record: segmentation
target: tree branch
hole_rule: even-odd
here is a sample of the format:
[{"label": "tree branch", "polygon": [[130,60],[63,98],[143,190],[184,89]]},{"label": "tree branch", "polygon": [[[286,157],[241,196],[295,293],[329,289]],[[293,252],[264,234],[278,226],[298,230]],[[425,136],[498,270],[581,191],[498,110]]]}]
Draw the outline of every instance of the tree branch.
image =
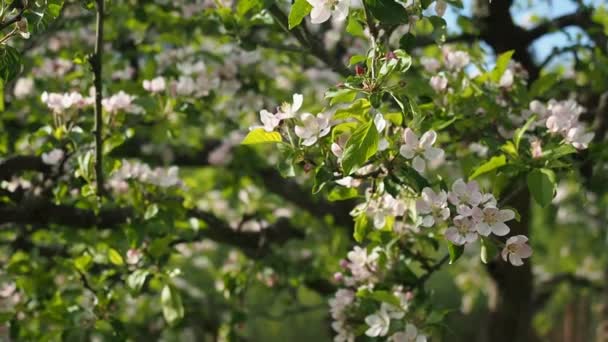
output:
[{"label": "tree branch", "polygon": [[14,156],[4,160],[0,162],[0,181],[4,180],[8,180],[17,175],[24,172],[28,171],[32,171],[44,173],[47,173],[51,171],[51,167],[47,164],[43,163],[41,158],[36,156]]},{"label": "tree branch", "polygon": [[23,15],[27,7],[25,6],[23,6],[15,16],[11,18],[4,22],[0,23],[0,31],[1,31],[13,24],[14,24],[20,21],[23,17]]},{"label": "tree branch", "polygon": [[95,114],[95,143],[96,161],[95,166],[97,189],[97,195],[101,197],[104,192],[103,157],[103,129],[102,106],[102,70],[103,58],[104,4],[104,0],[96,0],[97,6],[96,29],[96,38],[94,55],[91,59],[91,63],[94,75],[95,97],[94,116]]}]

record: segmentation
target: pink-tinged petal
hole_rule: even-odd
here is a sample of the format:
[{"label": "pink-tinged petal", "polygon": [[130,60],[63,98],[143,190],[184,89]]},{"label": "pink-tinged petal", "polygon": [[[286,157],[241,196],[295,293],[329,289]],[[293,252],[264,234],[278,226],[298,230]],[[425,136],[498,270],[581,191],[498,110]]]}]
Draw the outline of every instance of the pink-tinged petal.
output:
[{"label": "pink-tinged petal", "polygon": [[465,217],[472,216],[473,212],[472,208],[466,205],[460,205],[458,206],[457,207],[457,213],[460,215]]},{"label": "pink-tinged petal", "polygon": [[327,133],[328,135],[331,129],[331,127],[327,127],[323,129],[319,132],[319,137],[323,137],[327,135]]},{"label": "pink-tinged petal", "polygon": [[296,94],[293,94],[293,102],[291,107],[291,111],[293,112],[297,112],[301,107],[303,102],[303,95],[301,94]]},{"label": "pink-tinged petal", "polygon": [[348,15],[349,9],[349,0],[340,0],[336,6],[334,10],[333,15],[336,20],[342,21],[346,19]]},{"label": "pink-tinged petal", "polygon": [[465,239],[467,243],[471,243],[477,240],[478,236],[476,233],[471,232],[466,234]]},{"label": "pink-tinged petal", "polygon": [[433,226],[435,222],[433,216],[429,215],[423,218],[421,225],[425,227],[429,227]]},{"label": "pink-tinged petal", "polygon": [[510,261],[512,265],[516,266],[520,266],[524,264],[523,263],[522,259],[518,256],[514,254],[509,254],[509,261]]},{"label": "pink-tinged petal", "polygon": [[498,236],[503,236],[507,235],[510,231],[509,227],[505,224],[501,222],[496,222],[491,226],[492,230],[492,234],[493,233]]},{"label": "pink-tinged petal", "polygon": [[373,223],[375,228],[379,229],[383,228],[386,224],[386,217],[384,214],[378,213],[375,215],[374,216]]},{"label": "pink-tinged petal", "polygon": [[504,209],[499,211],[498,219],[504,222],[509,221],[515,218],[515,212],[512,210],[508,209]]},{"label": "pink-tinged petal", "polygon": [[429,147],[424,151],[424,155],[427,160],[434,160],[442,158],[444,154],[444,152],[442,149],[433,147]]},{"label": "pink-tinged petal", "polygon": [[316,143],[317,139],[316,135],[306,139],[302,142],[302,145],[307,146],[311,146]]},{"label": "pink-tinged petal", "polygon": [[328,20],[330,18],[331,14],[331,10],[327,7],[324,5],[320,5],[322,6],[317,6],[312,8],[311,15],[311,23],[315,24],[319,24],[324,22]]},{"label": "pink-tinged petal", "polygon": [[420,173],[424,172],[426,165],[424,159],[419,156],[416,156],[413,160],[412,165],[414,169]]},{"label": "pink-tinged petal", "polygon": [[458,205],[460,202],[457,195],[455,193],[451,192],[448,193],[448,198],[449,202],[453,204],[454,205]]},{"label": "pink-tinged petal", "polygon": [[336,143],[332,143],[331,148],[332,153],[337,157],[342,157],[343,151],[342,147]]},{"label": "pink-tinged petal", "polygon": [[407,145],[402,145],[400,148],[400,154],[407,159],[411,159],[415,156],[415,152],[414,149],[413,149]]},{"label": "pink-tinged petal", "polygon": [[294,131],[295,129],[295,134],[299,137],[305,139],[307,139],[310,135],[304,127],[300,126],[295,126]]},{"label": "pink-tinged petal", "polygon": [[456,196],[461,196],[467,193],[467,187],[463,180],[461,179],[459,179],[455,181],[452,186],[452,190]]},{"label": "pink-tinged petal", "polygon": [[484,222],[479,222],[475,227],[476,231],[481,235],[486,236],[490,235],[490,234],[492,231],[491,227],[486,223]]},{"label": "pink-tinged petal", "polygon": [[437,135],[435,131],[431,130],[432,131],[428,131],[423,134],[420,140],[420,147],[427,149],[429,148],[435,143]]},{"label": "pink-tinged petal", "polygon": [[428,202],[427,202],[422,199],[420,199],[416,201],[416,211],[420,214],[427,214],[431,212],[431,208]]},{"label": "pink-tinged petal", "polygon": [[440,216],[442,220],[446,220],[450,215],[450,209],[448,208],[444,208],[441,210],[441,214]]},{"label": "pink-tinged petal", "polygon": [[525,244],[520,246],[516,253],[520,258],[529,258],[533,253],[533,252],[532,248],[528,245]]},{"label": "pink-tinged petal", "polygon": [[449,227],[445,232],[444,234],[447,240],[448,240],[457,245],[462,245],[466,242],[455,227]]},{"label": "pink-tinged petal", "polygon": [[501,253],[502,259],[506,262],[508,262],[508,259],[509,251],[506,247],[502,249]]},{"label": "pink-tinged petal", "polygon": [[417,135],[409,128],[406,128],[404,134],[405,143],[412,149],[418,148],[419,142]]},{"label": "pink-tinged petal", "polygon": [[417,328],[412,324],[409,323],[406,325],[405,334],[409,341],[410,340],[414,339],[418,334]]},{"label": "pink-tinged petal", "polygon": [[483,211],[478,207],[473,207],[471,210],[471,215],[475,221],[479,221],[483,220],[484,216]]}]

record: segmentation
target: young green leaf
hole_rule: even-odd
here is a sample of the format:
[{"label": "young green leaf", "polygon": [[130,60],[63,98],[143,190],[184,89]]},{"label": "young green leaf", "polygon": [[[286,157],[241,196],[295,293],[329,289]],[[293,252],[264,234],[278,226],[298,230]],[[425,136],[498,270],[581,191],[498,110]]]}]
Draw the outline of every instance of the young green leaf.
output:
[{"label": "young green leaf", "polygon": [[375,18],[382,22],[384,24],[394,25],[408,23],[409,17],[404,7],[395,1],[393,0],[363,0],[366,6]]},{"label": "young green leaf", "polygon": [[108,258],[112,264],[119,266],[125,265],[122,257],[119,252],[114,249],[110,248],[108,251]]},{"label": "young green leaf", "polygon": [[289,13],[288,21],[288,25],[290,30],[301,23],[304,18],[312,11],[312,7],[307,0],[295,0],[294,4],[293,4]]},{"label": "young green leaf", "polygon": [[491,73],[491,77],[492,81],[496,82],[500,82],[499,81],[506,70],[508,66],[513,54],[514,54],[514,50],[509,50],[499,55],[496,61],[496,65],[494,69],[493,69]]},{"label": "young green leaf", "polygon": [[359,126],[353,133],[346,144],[342,160],[342,165],[345,174],[351,174],[364,164],[367,160],[377,152],[379,138],[379,134],[373,121],[370,121]]},{"label": "young green leaf", "polygon": [[535,169],[530,172],[527,177],[527,184],[531,194],[534,199],[537,203],[543,207],[551,203],[554,195],[556,184],[555,174],[552,170],[548,169],[540,168],[542,169]]},{"label": "young green leaf", "polygon": [[175,324],[178,321],[184,317],[184,308],[182,302],[181,297],[179,293],[172,285],[166,284],[163,288],[161,292],[161,303],[163,315],[166,321],[171,325]]},{"label": "young green leaf", "polygon": [[143,287],[147,278],[150,273],[148,270],[138,269],[137,269],[127,277],[127,285],[135,292],[139,292]]},{"label": "young green leaf", "polygon": [[283,137],[277,132],[268,132],[261,128],[256,128],[248,133],[244,139],[241,144],[246,145],[269,143],[281,142]]},{"label": "young green leaf", "polygon": [[456,260],[458,260],[463,253],[464,251],[464,246],[462,246],[456,245],[448,241],[448,250],[450,259],[449,260],[449,264],[453,264]]},{"label": "young green leaf", "polygon": [[503,155],[499,155],[501,156],[497,156],[493,157],[488,161],[476,168],[469,178],[471,180],[481,175],[486,173],[497,169],[505,165],[506,165],[506,157]]}]

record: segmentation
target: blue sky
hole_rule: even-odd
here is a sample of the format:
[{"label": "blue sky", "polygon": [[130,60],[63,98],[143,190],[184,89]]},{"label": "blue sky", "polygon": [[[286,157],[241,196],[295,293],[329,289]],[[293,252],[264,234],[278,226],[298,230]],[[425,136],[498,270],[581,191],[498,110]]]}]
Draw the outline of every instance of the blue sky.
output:
[{"label": "blue sky", "polygon": [[[529,18],[534,14],[538,17],[552,19],[576,11],[577,7],[576,3],[571,0],[515,0],[515,4],[511,7],[511,12],[515,22],[525,27],[526,24],[534,26],[534,24],[530,24]],[[583,31],[576,27],[569,27],[562,32],[557,32],[546,35],[534,43],[531,49],[537,61],[542,61],[550,54],[554,47],[561,47],[571,45],[579,39],[584,43],[590,43],[589,39],[583,34]],[[450,32],[458,32],[453,29],[458,27],[456,22],[459,13],[467,16],[471,16],[472,8],[472,0],[463,0],[464,4],[464,10],[457,10],[450,8],[445,17]],[[571,54],[564,54],[559,58],[555,58],[552,63],[563,63],[571,60]],[[595,6],[606,5],[606,0],[585,0],[584,2]]]}]

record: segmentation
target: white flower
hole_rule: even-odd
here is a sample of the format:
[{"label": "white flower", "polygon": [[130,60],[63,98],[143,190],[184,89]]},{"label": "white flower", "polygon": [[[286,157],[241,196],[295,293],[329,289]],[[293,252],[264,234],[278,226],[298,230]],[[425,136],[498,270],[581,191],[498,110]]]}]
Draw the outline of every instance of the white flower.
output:
[{"label": "white flower", "polygon": [[387,216],[400,216],[404,214],[405,210],[405,205],[402,201],[395,198],[391,195],[386,192],[383,196],[373,201],[371,201],[368,207],[367,212],[373,216],[373,223],[375,228],[379,229],[383,228],[386,224]]},{"label": "white flower", "polygon": [[412,165],[415,170],[422,173],[426,167],[426,161],[432,161],[440,159],[443,155],[444,151],[438,148],[432,147],[436,140],[436,135],[435,131],[429,131],[423,134],[419,141],[418,136],[417,136],[410,128],[406,128],[404,135],[405,144],[400,147],[400,154],[407,159],[413,159]]},{"label": "white flower", "polygon": [[278,116],[277,114],[273,114],[264,109],[260,111],[260,119],[263,125],[264,130],[268,132],[272,132],[279,125],[281,120]]},{"label": "white flower", "polygon": [[512,265],[517,266],[523,265],[522,259],[529,258],[532,254],[532,250],[530,246],[525,243],[529,240],[526,236],[522,235],[517,235],[509,238],[506,242],[506,244],[501,254],[504,261],[509,261]]},{"label": "white flower", "polygon": [[344,313],[345,309],[353,303],[355,298],[355,294],[352,290],[344,289],[339,289],[333,298],[329,300],[330,310],[333,319],[337,320],[346,318]]},{"label": "white flower", "polygon": [[344,151],[344,148],[350,136],[350,135],[345,134],[341,134],[336,141],[332,143],[331,148],[332,153],[337,157],[339,161],[340,161]]},{"label": "white flower", "polygon": [[473,242],[477,239],[478,236],[474,228],[474,222],[470,217],[466,217],[459,215],[452,220],[454,225],[450,227],[446,230],[444,235],[448,240],[457,245],[462,245]]},{"label": "white flower", "polygon": [[324,22],[328,20],[332,15],[335,19],[340,21],[345,20],[348,15],[350,0],[307,0],[309,4],[313,7],[311,11],[311,23],[315,24],[319,24]]},{"label": "white flower", "polygon": [[378,132],[382,132],[387,125],[387,123],[382,114],[381,113],[377,113],[374,118],[374,123]]},{"label": "white flower", "polygon": [[445,1],[441,0],[437,0],[435,4],[435,11],[439,17],[443,17],[447,8],[447,4]]},{"label": "white flower", "polygon": [[384,336],[387,334],[390,327],[390,322],[391,318],[386,310],[382,308],[380,310],[373,314],[366,317],[365,322],[369,327],[365,333],[367,336],[372,337]]},{"label": "white flower", "polygon": [[177,68],[182,74],[186,75],[190,75],[203,73],[206,69],[206,65],[203,61],[199,61],[193,64],[191,63],[179,63],[177,64]]},{"label": "white flower", "polygon": [[547,109],[550,113],[550,115],[547,119],[546,126],[551,133],[565,133],[576,124],[579,116],[584,112],[584,108],[580,106],[575,100],[560,101],[550,100]]},{"label": "white flower", "polygon": [[500,210],[496,207],[488,206],[482,209],[476,207],[472,209],[472,215],[476,222],[475,228],[480,235],[487,236],[492,233],[498,236],[503,236],[508,234],[510,230],[508,226],[503,222],[509,221],[515,218],[515,214],[514,211],[507,209]]},{"label": "white flower", "polygon": [[429,57],[422,57],[420,61],[423,66],[427,72],[431,73],[435,73],[440,67],[440,63],[437,59]]},{"label": "white flower", "polygon": [[445,60],[446,67],[451,70],[455,71],[459,71],[470,63],[470,58],[467,52],[463,51],[447,51],[444,56]]},{"label": "white flower", "polygon": [[63,159],[64,155],[64,151],[60,149],[54,149],[50,151],[50,152],[42,154],[41,158],[44,164],[51,165],[56,165]]},{"label": "white flower", "polygon": [[447,205],[447,195],[443,190],[436,194],[431,188],[425,187],[422,192],[421,199],[416,200],[416,209],[418,213],[422,215],[422,226],[427,227],[431,227],[437,222],[443,222],[449,217],[450,211]]},{"label": "white flower", "polygon": [[277,116],[280,120],[293,118],[296,116],[297,112],[301,107],[303,102],[303,95],[295,93],[297,94],[293,94],[293,101],[291,104],[286,102],[281,105],[278,110]]},{"label": "white flower", "polygon": [[356,245],[347,255],[349,262],[347,266],[352,275],[352,278],[347,278],[346,281],[347,285],[352,285],[366,281],[373,277],[375,271],[377,266],[377,260],[379,257],[380,248],[376,247],[368,254],[367,250]]},{"label": "white flower", "polygon": [[577,149],[584,149],[588,148],[588,144],[591,142],[594,137],[594,133],[586,133],[584,126],[580,125],[568,130],[566,137],[566,141],[570,143]]},{"label": "white flower", "polygon": [[142,252],[137,249],[134,249],[132,248],[128,250],[126,254],[126,260],[127,264],[132,265],[133,265],[137,264],[140,260],[142,256]]},{"label": "white flower", "polygon": [[129,111],[133,109],[132,101],[136,98],[135,97],[127,94],[121,90],[117,94],[110,96],[112,97],[102,99],[102,105],[105,110],[110,113],[115,113],[121,110],[125,110]]},{"label": "white flower", "polygon": [[407,323],[405,331],[396,333],[391,336],[391,342],[426,342],[427,340],[426,336],[419,334],[418,330],[413,324]]},{"label": "white flower", "polygon": [[14,90],[14,94],[16,98],[21,99],[31,94],[33,90],[34,86],[34,80],[31,78],[19,78],[15,83]]},{"label": "white flower", "polygon": [[327,135],[330,131],[330,116],[324,113],[320,113],[315,116],[309,113],[305,113],[301,115],[302,126],[298,125],[295,126],[295,132],[297,136],[303,139],[302,145],[306,146],[310,146],[316,143],[318,139]]},{"label": "white flower", "polygon": [[509,88],[512,86],[514,79],[513,73],[510,69],[506,69],[499,81],[499,87],[504,88]]},{"label": "white flower", "polygon": [[480,204],[482,200],[483,196],[479,190],[479,187],[476,181],[472,181],[466,184],[462,179],[458,179],[453,183],[452,187],[452,191],[448,193],[448,198],[451,203],[456,206],[465,205],[469,206],[474,207]]},{"label": "white flower", "polygon": [[431,78],[430,82],[431,86],[435,91],[439,93],[444,91],[447,89],[448,81],[446,77],[442,75],[436,75]]},{"label": "white flower", "polygon": [[144,80],[143,83],[143,88],[148,91],[154,93],[158,93],[164,91],[166,87],[166,83],[164,77],[163,79],[162,75],[151,80]]},{"label": "white flower", "polygon": [[178,80],[175,84],[175,90],[178,95],[183,96],[188,96],[193,94],[196,90],[196,84],[192,78],[188,76],[180,76]]}]

